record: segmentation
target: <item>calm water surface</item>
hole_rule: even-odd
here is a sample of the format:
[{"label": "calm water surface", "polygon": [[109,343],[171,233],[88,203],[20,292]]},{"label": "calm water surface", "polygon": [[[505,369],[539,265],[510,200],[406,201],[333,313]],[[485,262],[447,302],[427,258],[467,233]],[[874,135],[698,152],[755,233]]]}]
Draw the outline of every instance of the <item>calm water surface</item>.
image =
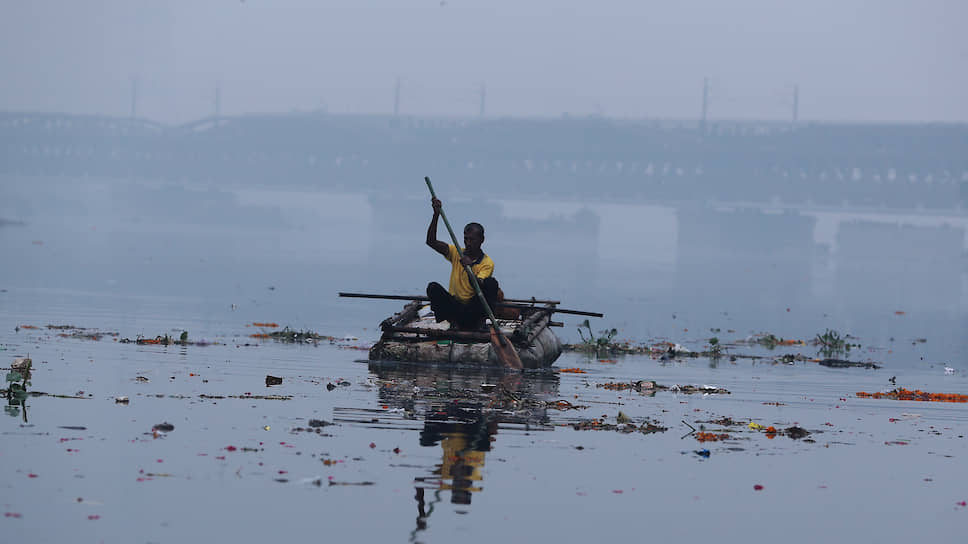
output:
[{"label": "calm water surface", "polygon": [[[854,393],[903,387],[968,394],[968,284],[964,216],[930,216],[881,210],[763,209],[713,203],[460,201],[438,187],[453,222],[480,220],[488,228],[486,245],[508,296],[560,299],[565,307],[605,312],[592,329],[618,328],[620,337],[638,343],[671,341],[699,351],[713,335],[730,344],[762,332],[804,341],[829,328],[857,338],[849,359],[883,365],[878,370],[825,368],[813,363],[776,364],[769,360],[616,358],[612,363],[570,352],[555,365],[586,372],[521,374],[362,363],[380,320],[401,306],[396,302],[337,299],[337,291],[419,294],[428,280],[446,280],[447,264],[422,244],[430,210],[417,179],[412,200],[387,203],[377,196],[191,188],[173,184],[5,178],[0,217],[18,222],[0,227],[0,365],[29,354],[35,365],[29,390],[77,398],[32,396],[0,417],[0,480],[3,532],[14,540],[171,542],[208,540],[317,539],[439,542],[534,538],[573,541],[645,535],[658,538],[813,541],[819,538],[882,542],[962,535],[968,523],[964,469],[968,405],[860,399]],[[339,338],[316,345],[286,345],[249,338],[264,320]],[[667,385],[716,385],[732,394],[637,393],[597,386],[644,379]],[[182,333],[215,345],[170,347],[119,343],[116,339]],[[592,419],[614,426],[620,411],[638,425],[650,422],[665,431],[575,430]],[[60,337],[48,324],[71,325],[119,333],[97,341]],[[817,356],[812,345],[765,349],[737,344],[731,353]],[[779,428],[803,427],[812,433],[800,441],[749,429],[750,421]],[[578,341],[576,317],[560,316],[564,341]],[[702,443],[690,429],[702,427],[730,438]],[[268,374],[284,378],[281,386],[265,387]],[[152,432],[163,421],[175,425],[171,432]]]}]

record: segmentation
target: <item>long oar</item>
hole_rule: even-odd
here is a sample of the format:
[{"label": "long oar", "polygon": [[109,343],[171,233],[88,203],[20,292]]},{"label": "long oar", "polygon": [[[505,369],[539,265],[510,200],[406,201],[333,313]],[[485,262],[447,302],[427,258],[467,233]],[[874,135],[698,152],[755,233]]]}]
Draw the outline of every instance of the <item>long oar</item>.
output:
[{"label": "long oar", "polygon": [[[522,369],[523,366],[518,355],[510,341],[505,337],[498,327],[497,321],[488,303],[470,266],[465,264],[464,268],[479,299],[491,323],[490,341],[499,361],[506,367],[514,369]],[[451,237],[461,260],[463,257],[463,252],[456,236],[442,208],[440,214]],[[437,198],[429,177],[425,177],[426,184],[433,198]]]},{"label": "long oar", "polygon": [[[495,303],[495,307],[519,309],[539,309],[548,311],[552,313],[559,313],[603,318],[602,313],[545,306],[534,306],[530,304],[525,304],[520,302],[533,302],[526,299],[504,299],[506,301]],[[429,301],[429,297],[425,295],[398,295],[338,292],[338,297],[413,301]],[[536,300],[532,303],[548,303],[557,304],[557,301],[542,301]]]}]

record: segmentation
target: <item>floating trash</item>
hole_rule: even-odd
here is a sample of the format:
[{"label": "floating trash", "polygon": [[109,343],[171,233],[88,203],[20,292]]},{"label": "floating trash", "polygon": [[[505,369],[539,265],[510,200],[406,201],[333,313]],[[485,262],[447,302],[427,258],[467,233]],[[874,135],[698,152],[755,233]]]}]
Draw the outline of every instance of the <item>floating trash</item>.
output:
[{"label": "floating trash", "polygon": [[697,441],[702,442],[714,442],[722,440],[726,440],[730,438],[729,434],[723,433],[699,432],[694,435]]},{"label": "floating trash", "polygon": [[933,402],[954,402],[963,403],[968,402],[968,395],[963,394],[945,393],[931,393],[918,390],[913,391],[902,388],[899,388],[889,392],[877,392],[873,393],[861,392],[857,392],[856,396],[860,398],[886,399],[895,400]]}]

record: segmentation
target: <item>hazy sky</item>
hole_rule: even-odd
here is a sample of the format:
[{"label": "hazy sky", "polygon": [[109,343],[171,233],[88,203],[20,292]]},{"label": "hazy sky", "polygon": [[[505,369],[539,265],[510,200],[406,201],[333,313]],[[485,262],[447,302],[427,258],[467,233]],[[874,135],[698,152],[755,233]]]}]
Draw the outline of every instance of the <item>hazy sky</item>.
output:
[{"label": "hazy sky", "polygon": [[487,115],[542,116],[601,114],[614,117],[693,118],[699,116],[704,76],[710,79],[709,118],[789,119],[794,85],[800,85],[800,118],[815,120],[968,121],[968,2],[957,0],[587,0],[0,0],[0,109],[128,115],[133,77],[139,81],[138,114],[163,122],[183,122],[213,112],[216,81],[220,81],[223,114],[324,109],[333,112],[392,112],[396,77],[401,77],[401,114],[477,115],[481,84],[486,82]]}]

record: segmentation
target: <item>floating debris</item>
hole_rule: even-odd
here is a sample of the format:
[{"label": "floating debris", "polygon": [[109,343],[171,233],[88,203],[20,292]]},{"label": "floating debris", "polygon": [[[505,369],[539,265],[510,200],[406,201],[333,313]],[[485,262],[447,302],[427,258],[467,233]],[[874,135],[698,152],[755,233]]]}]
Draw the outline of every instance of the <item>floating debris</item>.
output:
[{"label": "floating debris", "polygon": [[963,403],[968,402],[968,395],[963,394],[945,393],[931,393],[918,390],[913,391],[902,388],[899,388],[889,392],[877,392],[873,393],[861,392],[857,392],[856,396],[860,398],[886,399],[895,400],[933,402],[950,402]]},{"label": "floating debris", "polygon": [[329,486],[368,486],[375,485],[375,483],[370,481],[354,482],[339,482],[331,480],[329,482]]},{"label": "floating debris", "polygon": [[239,399],[266,400],[290,400],[294,397],[290,395],[254,395],[250,393],[247,393],[242,395],[214,395],[202,394],[197,397],[204,399],[215,399],[215,400],[228,398]]},{"label": "floating debris", "polygon": [[248,335],[252,338],[265,339],[270,339],[286,343],[306,343],[317,344],[321,341],[326,341],[333,343],[340,339],[333,336],[323,335],[317,333],[310,330],[300,331],[294,330],[287,327],[278,331],[257,333]]},{"label": "floating debris", "polygon": [[633,382],[608,382],[600,384],[596,384],[596,387],[619,391],[626,390],[633,390],[638,392],[651,393],[658,391],[669,391],[688,394],[698,393],[711,394],[732,394],[728,390],[714,386],[706,385],[695,386],[691,385],[680,385],[676,384],[669,386],[659,384],[651,380],[641,380]]},{"label": "floating debris", "polygon": [[168,335],[160,335],[153,338],[146,338],[139,336],[132,340],[128,338],[123,338],[118,342],[125,344],[133,343],[139,345],[165,345],[163,346],[177,345],[186,346],[191,345],[200,346],[217,345],[217,342],[210,342],[204,339],[197,341],[191,341],[187,340],[187,334],[183,333],[180,340]]},{"label": "floating debris", "polygon": [[834,368],[851,368],[855,367],[859,368],[878,369],[881,367],[873,362],[859,362],[830,358],[819,360],[818,365]]},{"label": "floating debris", "polygon": [[11,365],[11,370],[22,373],[27,372],[31,369],[32,365],[32,358],[22,357],[24,358],[15,358]]},{"label": "floating debris", "polygon": [[[627,434],[635,432],[639,432],[643,434],[648,434],[667,431],[669,428],[661,426],[654,422],[644,421],[641,425],[637,425],[631,422],[631,418],[626,417],[624,418],[616,417],[617,420],[622,419],[624,421],[617,424],[606,423],[604,418],[598,419],[583,420],[573,423],[560,424],[563,426],[571,426],[574,430],[583,431],[593,430],[598,431],[615,431]],[[625,416],[620,412],[620,416]]]},{"label": "floating debris", "polygon": [[283,382],[283,378],[269,375],[266,375],[265,379],[265,383],[267,387],[277,385],[281,385]]}]

